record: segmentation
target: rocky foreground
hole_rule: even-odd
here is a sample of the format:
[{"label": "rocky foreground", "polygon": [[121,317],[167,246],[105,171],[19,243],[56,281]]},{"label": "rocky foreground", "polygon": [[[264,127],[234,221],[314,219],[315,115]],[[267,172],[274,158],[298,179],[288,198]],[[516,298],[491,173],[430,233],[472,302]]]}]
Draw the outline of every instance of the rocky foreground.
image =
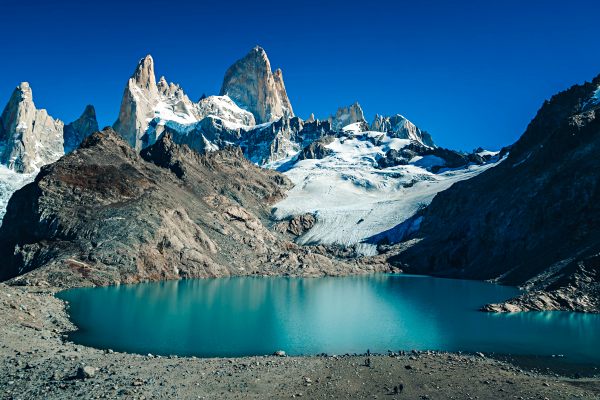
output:
[{"label": "rocky foreground", "polygon": [[65,334],[72,329],[62,302],[53,296],[53,288],[12,287],[0,283],[0,399],[126,398],[137,399],[166,398],[204,399],[221,398],[299,398],[441,399],[592,399],[600,397],[600,377],[574,379],[552,373],[521,369],[509,363],[478,355],[464,355],[444,353],[416,352],[410,354],[294,357],[269,356],[225,359],[203,359],[130,354],[99,350],[73,344],[65,340]]}]

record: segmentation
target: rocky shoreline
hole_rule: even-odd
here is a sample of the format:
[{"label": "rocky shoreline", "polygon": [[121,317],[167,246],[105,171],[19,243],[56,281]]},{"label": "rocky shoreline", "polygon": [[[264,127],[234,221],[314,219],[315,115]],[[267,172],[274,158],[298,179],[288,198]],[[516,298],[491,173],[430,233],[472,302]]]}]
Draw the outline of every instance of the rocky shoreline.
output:
[{"label": "rocky shoreline", "polygon": [[327,398],[451,399],[462,398],[480,399],[495,398],[547,399],[596,398],[600,395],[600,377],[590,367],[586,378],[573,378],[577,374],[564,371],[554,373],[537,362],[526,367],[519,367],[510,362],[484,356],[431,352],[412,352],[403,354],[284,357],[273,356],[201,359],[190,357],[139,355],[100,350],[68,342],[67,333],[75,328],[69,321],[63,302],[54,296],[58,288],[19,287],[0,284],[0,334],[2,341],[0,348],[0,399],[127,398],[138,399],[161,398]]}]

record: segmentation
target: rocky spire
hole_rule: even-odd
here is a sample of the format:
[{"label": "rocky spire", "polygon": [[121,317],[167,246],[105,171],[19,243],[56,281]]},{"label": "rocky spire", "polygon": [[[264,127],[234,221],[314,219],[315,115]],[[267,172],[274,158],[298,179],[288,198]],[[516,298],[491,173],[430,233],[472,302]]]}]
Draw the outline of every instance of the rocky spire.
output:
[{"label": "rocky spire", "polygon": [[93,133],[99,130],[94,105],[87,105],[80,117],[76,120],[64,126],[64,152],[68,153],[77,148],[84,139]]},{"label": "rocky spire", "polygon": [[431,137],[428,133],[423,131],[403,116],[399,114],[394,115],[389,117],[383,116],[377,114],[374,119],[370,127],[372,131],[386,132],[394,137],[402,139],[408,139],[420,142],[428,146],[433,147],[435,146]]},{"label": "rocky spire", "polygon": [[0,118],[0,162],[16,172],[28,173],[36,170],[44,165],[55,161],[63,155],[63,129],[64,125],[62,121],[53,119],[44,109],[36,110],[30,86],[27,82],[22,82],[14,91]]},{"label": "rocky spire", "polygon": [[359,103],[356,102],[351,105],[346,107],[340,107],[334,116],[330,116],[328,120],[331,124],[332,130],[342,130],[346,126],[356,123],[361,123],[360,130],[367,130],[367,125],[366,121],[364,117],[363,111]]},{"label": "rocky spire", "polygon": [[[152,56],[148,54],[144,58],[139,61],[135,71],[132,78],[137,86],[148,91],[152,92],[156,90],[156,81],[154,69],[154,62]],[[164,77],[161,78],[164,80]]]},{"label": "rocky spire", "polygon": [[293,110],[285,89],[281,70],[277,69],[273,74],[270,63],[265,51],[257,45],[243,58],[235,62],[226,72],[220,94],[227,95],[240,107],[249,111],[253,114],[257,123],[271,122],[282,117],[294,117]]},{"label": "rocky spire", "polygon": [[159,96],[154,69],[154,62],[152,56],[148,55],[140,60],[134,72],[126,85],[123,95],[118,118],[113,127],[134,149],[138,150],[142,149],[143,137],[148,126],[148,120],[153,118],[154,114],[154,107],[158,104]]}]

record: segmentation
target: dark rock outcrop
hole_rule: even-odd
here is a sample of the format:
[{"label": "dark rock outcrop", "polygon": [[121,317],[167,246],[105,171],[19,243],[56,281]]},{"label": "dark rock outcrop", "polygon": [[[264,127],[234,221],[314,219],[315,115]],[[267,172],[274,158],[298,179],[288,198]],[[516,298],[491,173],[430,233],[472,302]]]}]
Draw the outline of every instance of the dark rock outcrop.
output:
[{"label": "dark rock outcrop", "polygon": [[64,126],[64,130],[63,134],[64,138],[64,152],[68,153],[76,149],[86,137],[99,130],[95,109],[92,105],[87,105],[82,114],[78,119]]},{"label": "dark rock outcrop", "polygon": [[512,146],[505,161],[475,177],[455,184],[447,190],[438,194],[424,212],[415,244],[391,259],[408,271],[441,276],[488,280],[525,287],[529,292],[502,305],[489,306],[489,310],[516,310],[559,309],[581,311],[599,311],[600,287],[598,277],[600,246],[600,157],[600,108],[598,98],[599,76],[593,82],[574,86],[545,102],[520,139]]},{"label": "dark rock outcrop", "polygon": [[296,216],[289,220],[283,221],[276,224],[275,229],[282,233],[288,233],[296,237],[300,236],[309,230],[315,225],[316,221],[315,215],[310,213],[300,215]]},{"label": "dark rock outcrop", "polygon": [[309,145],[303,148],[299,153],[296,160],[313,159],[321,159],[326,157],[332,153],[332,151],[326,147],[328,144],[332,143],[335,138],[334,136],[329,135],[313,142]]},{"label": "dark rock outcrop", "polygon": [[434,165],[430,167],[432,172],[437,173],[440,169],[445,168],[453,169],[465,167],[471,164],[481,165],[491,160],[491,157],[484,157],[475,152],[467,154],[439,147],[429,147],[415,141],[398,150],[392,149],[387,152],[384,157],[380,158],[377,164],[379,168],[386,168],[401,165],[406,165],[415,157],[419,156],[423,157],[428,156],[434,156],[440,158],[442,161],[441,165]]},{"label": "dark rock outcrop", "polygon": [[125,283],[153,280],[257,274],[300,275],[332,275],[360,272],[362,267],[334,260],[278,237],[264,227],[270,220],[270,204],[282,198],[291,184],[284,176],[274,171],[259,168],[244,158],[240,150],[231,148],[201,155],[185,146],[176,145],[167,134],[139,155],[112,129],[108,128],[85,139],[78,150],[43,168],[35,181],[15,193],[9,202],[0,233],[0,279],[33,283],[43,281],[60,287]]}]

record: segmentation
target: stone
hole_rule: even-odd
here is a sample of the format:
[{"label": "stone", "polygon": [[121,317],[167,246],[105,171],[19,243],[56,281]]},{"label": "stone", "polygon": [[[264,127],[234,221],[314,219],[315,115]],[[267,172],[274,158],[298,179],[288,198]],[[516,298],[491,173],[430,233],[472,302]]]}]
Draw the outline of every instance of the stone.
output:
[{"label": "stone", "polygon": [[64,126],[64,130],[63,134],[64,140],[64,152],[68,153],[76,149],[86,137],[99,130],[95,109],[92,105],[87,105],[82,114],[78,119]]},{"label": "stone", "polygon": [[279,68],[273,73],[266,52],[261,47],[256,46],[244,57],[233,64],[226,72],[220,92],[221,97],[225,95],[232,99],[237,105],[253,114],[256,122],[260,124],[274,121],[283,117],[289,118],[294,116],[292,106],[288,98],[283,80],[282,72]]},{"label": "stone", "polygon": [[45,109],[37,109],[34,103],[31,87],[27,82],[22,82],[13,92],[0,118],[0,161],[10,169],[22,173],[28,173],[36,171],[44,165],[55,161],[63,155],[63,134],[64,122],[50,117]]},{"label": "stone", "polygon": [[356,102],[346,107],[341,107],[337,110],[336,114],[329,117],[327,121],[331,123],[331,128],[335,131],[341,131],[345,127],[352,124],[359,123],[360,130],[364,131],[368,129],[368,125],[364,117],[363,111],[359,103]]},{"label": "stone", "polygon": [[286,352],[282,350],[278,350],[274,352],[273,355],[280,357],[286,357]]},{"label": "stone", "polygon": [[435,147],[431,135],[426,132],[421,130],[410,121],[403,116],[399,114],[391,116],[382,116],[377,114],[370,126],[371,131],[386,132],[392,137],[403,139],[409,139],[421,143],[426,146]]},{"label": "stone", "polygon": [[79,366],[77,370],[75,376],[76,379],[84,380],[87,379],[95,377],[96,370],[97,369],[91,366]]}]

